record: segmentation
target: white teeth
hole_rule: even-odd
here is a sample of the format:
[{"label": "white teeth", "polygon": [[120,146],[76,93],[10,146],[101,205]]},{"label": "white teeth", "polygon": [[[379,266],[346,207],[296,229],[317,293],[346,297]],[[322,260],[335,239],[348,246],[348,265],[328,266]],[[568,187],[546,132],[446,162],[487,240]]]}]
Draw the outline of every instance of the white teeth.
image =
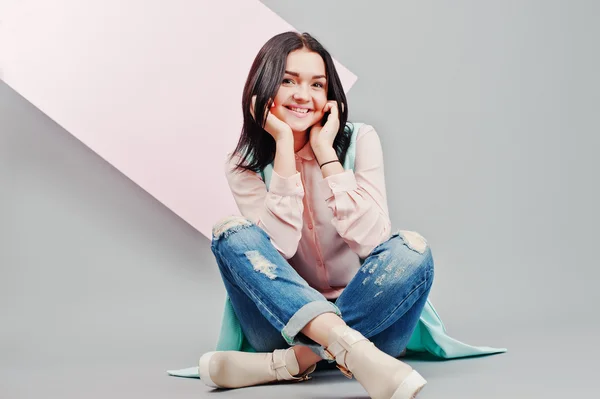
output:
[{"label": "white teeth", "polygon": [[306,113],[310,110],[307,109],[297,108],[290,107],[291,110],[297,112],[302,113]]}]

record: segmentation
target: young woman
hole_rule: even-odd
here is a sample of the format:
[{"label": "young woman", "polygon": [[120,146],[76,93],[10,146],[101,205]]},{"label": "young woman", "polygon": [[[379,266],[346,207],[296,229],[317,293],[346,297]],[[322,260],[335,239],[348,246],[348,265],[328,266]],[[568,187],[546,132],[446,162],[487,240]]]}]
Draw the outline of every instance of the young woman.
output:
[{"label": "young woman", "polygon": [[[199,375],[207,385],[222,388],[235,388],[281,381],[303,381],[314,370],[317,362],[324,359],[335,363],[346,376],[356,378],[373,399],[413,398],[427,382],[417,372],[398,358],[405,349],[428,297],[434,275],[432,254],[425,240],[418,233],[403,231],[392,235],[387,205],[382,148],[376,131],[369,125],[356,126],[347,122],[348,107],[343,89],[330,54],[309,34],[287,32],[271,38],[258,53],[246,82],[242,99],[244,122],[240,139],[226,165],[226,176],[242,216],[229,217],[214,225],[212,247],[227,293],[246,339],[256,352],[224,351],[205,353],[200,360]],[[354,134],[354,169],[344,169],[343,164],[352,140]],[[268,188],[260,174],[269,164],[273,167]]]}]

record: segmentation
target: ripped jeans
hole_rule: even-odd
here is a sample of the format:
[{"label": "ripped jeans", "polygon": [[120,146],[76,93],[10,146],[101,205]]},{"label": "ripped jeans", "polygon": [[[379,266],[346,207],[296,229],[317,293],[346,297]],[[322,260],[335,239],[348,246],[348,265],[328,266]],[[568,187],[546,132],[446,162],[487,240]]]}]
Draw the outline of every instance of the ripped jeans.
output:
[{"label": "ripped jeans", "polygon": [[385,242],[376,247],[364,261],[362,266],[337,299],[330,301],[306,283],[271,243],[269,237],[261,228],[241,217],[233,217],[223,221],[214,228],[211,248],[215,257],[227,292],[247,340],[257,352],[269,352],[295,345],[306,345],[323,358],[331,361],[324,348],[300,332],[313,319],[323,313],[332,312],[337,314],[352,328],[358,331],[373,342],[379,349],[397,358],[406,347],[415,328],[427,299],[434,277],[433,259],[428,245],[422,252],[411,246],[402,233],[397,233]]}]

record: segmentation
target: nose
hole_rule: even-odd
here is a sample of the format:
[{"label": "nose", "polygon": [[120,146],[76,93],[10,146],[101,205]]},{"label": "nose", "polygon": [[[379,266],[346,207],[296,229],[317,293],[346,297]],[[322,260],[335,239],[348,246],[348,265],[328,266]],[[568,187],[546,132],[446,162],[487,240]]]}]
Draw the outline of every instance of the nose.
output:
[{"label": "nose", "polygon": [[300,84],[302,85],[298,85],[293,97],[295,101],[301,101],[306,102],[309,100],[309,96],[308,89],[306,85]]}]

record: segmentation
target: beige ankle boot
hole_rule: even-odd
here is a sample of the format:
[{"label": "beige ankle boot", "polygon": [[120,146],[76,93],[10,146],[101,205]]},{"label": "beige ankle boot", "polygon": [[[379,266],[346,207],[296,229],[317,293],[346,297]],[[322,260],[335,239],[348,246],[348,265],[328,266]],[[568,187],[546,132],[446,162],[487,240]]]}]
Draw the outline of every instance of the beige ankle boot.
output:
[{"label": "beige ankle boot", "polygon": [[294,350],[290,348],[269,353],[257,353],[230,351],[208,352],[199,359],[199,372],[200,378],[206,385],[216,388],[237,388],[265,384],[280,381],[294,381],[298,382],[310,379],[309,374],[315,370],[316,365],[312,366],[300,376],[293,376],[300,371]]},{"label": "beige ankle boot", "polygon": [[414,399],[426,383],[425,379],[408,365],[376,348],[373,343],[368,340],[357,331],[345,326],[335,327],[330,333],[327,350],[332,359],[336,360],[338,368],[349,378],[355,377],[365,389],[372,399]]}]

